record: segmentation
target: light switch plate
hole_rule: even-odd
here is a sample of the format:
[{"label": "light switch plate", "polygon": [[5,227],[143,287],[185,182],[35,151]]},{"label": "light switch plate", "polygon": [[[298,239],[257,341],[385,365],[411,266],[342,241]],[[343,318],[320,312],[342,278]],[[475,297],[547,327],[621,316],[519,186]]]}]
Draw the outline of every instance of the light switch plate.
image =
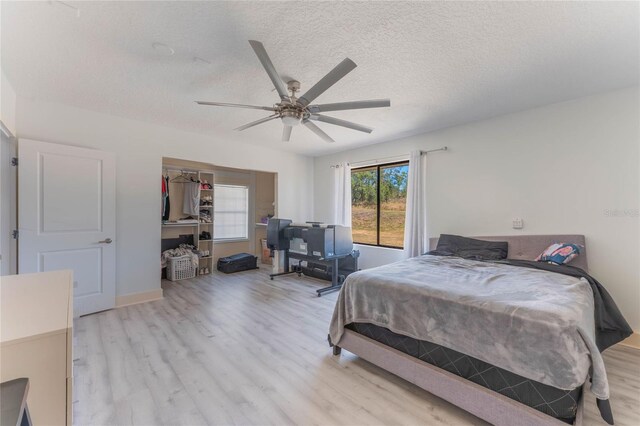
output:
[{"label": "light switch plate", "polygon": [[524,225],[523,223],[523,219],[519,218],[515,218],[514,220],[513,218],[512,225],[513,229],[523,229]]}]

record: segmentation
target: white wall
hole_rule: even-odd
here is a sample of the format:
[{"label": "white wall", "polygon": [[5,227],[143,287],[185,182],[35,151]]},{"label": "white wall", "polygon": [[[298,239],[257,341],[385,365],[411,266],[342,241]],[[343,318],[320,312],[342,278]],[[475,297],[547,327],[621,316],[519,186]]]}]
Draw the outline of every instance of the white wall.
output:
[{"label": "white wall", "polygon": [[[404,154],[416,149],[424,150],[448,146],[450,151],[429,154],[427,191],[429,234],[452,233],[464,235],[550,234],[577,233],[586,235],[590,270],[608,289],[634,329],[640,332],[640,230],[638,217],[640,185],[640,112],[639,91],[637,87],[557,104],[332,155],[315,158],[315,220],[330,221],[332,200],[331,165],[341,161],[353,162]],[[399,260],[401,252],[362,246],[361,265],[369,267]],[[525,226],[521,231],[511,229],[511,219],[523,217]]]},{"label": "white wall", "polygon": [[4,71],[0,71],[0,119],[14,136],[16,135],[16,93],[11,84],[5,76]]},{"label": "white wall", "polygon": [[116,192],[117,232],[115,240],[117,247],[117,292],[119,296],[158,289],[160,285],[160,273],[159,260],[161,243],[160,190],[160,178],[162,170],[162,157],[167,157],[199,161],[222,166],[277,172],[278,176],[279,214],[297,221],[309,220],[312,212],[313,160],[307,157],[267,149],[220,138],[185,132],[156,125],[98,113],[62,105],[33,101],[19,97],[17,105],[17,127],[20,138],[25,138],[110,151],[117,153],[117,188]]}]

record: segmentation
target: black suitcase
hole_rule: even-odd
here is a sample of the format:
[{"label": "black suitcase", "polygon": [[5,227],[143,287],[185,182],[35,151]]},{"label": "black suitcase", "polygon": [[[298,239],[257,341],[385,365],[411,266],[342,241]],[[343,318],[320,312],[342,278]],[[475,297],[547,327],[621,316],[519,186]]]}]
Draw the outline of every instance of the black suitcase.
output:
[{"label": "black suitcase", "polygon": [[218,271],[226,273],[231,273],[255,269],[258,269],[257,264],[257,257],[247,253],[241,253],[221,258],[218,260],[217,267]]}]

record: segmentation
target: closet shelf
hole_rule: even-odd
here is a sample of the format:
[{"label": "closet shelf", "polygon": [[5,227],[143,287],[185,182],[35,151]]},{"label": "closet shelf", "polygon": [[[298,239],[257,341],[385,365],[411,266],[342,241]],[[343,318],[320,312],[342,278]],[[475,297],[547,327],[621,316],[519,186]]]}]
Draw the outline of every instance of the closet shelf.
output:
[{"label": "closet shelf", "polygon": [[198,223],[173,223],[169,224],[162,224],[162,227],[197,227],[198,225]]}]

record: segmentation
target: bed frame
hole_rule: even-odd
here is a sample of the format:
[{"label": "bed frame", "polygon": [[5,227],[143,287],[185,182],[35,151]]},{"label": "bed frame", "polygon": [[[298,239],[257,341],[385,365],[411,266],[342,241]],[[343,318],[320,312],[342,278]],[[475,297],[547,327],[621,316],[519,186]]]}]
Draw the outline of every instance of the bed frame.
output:
[{"label": "bed frame", "polygon": [[[559,426],[567,424],[559,420],[496,392],[483,387],[475,383],[413,357],[346,328],[338,346],[333,347],[333,355],[339,355],[342,348],[398,376],[496,426]],[[524,235],[520,236],[508,236],[474,237],[492,241],[505,241],[509,242],[508,259],[533,259],[551,244],[558,242],[579,244],[586,248],[584,235]],[[587,262],[586,251],[572,261],[572,265],[587,270]],[[574,425],[581,426],[583,422],[583,414],[584,396],[578,402],[578,409]],[[430,238],[430,249],[434,249],[437,244],[437,238]]]}]

